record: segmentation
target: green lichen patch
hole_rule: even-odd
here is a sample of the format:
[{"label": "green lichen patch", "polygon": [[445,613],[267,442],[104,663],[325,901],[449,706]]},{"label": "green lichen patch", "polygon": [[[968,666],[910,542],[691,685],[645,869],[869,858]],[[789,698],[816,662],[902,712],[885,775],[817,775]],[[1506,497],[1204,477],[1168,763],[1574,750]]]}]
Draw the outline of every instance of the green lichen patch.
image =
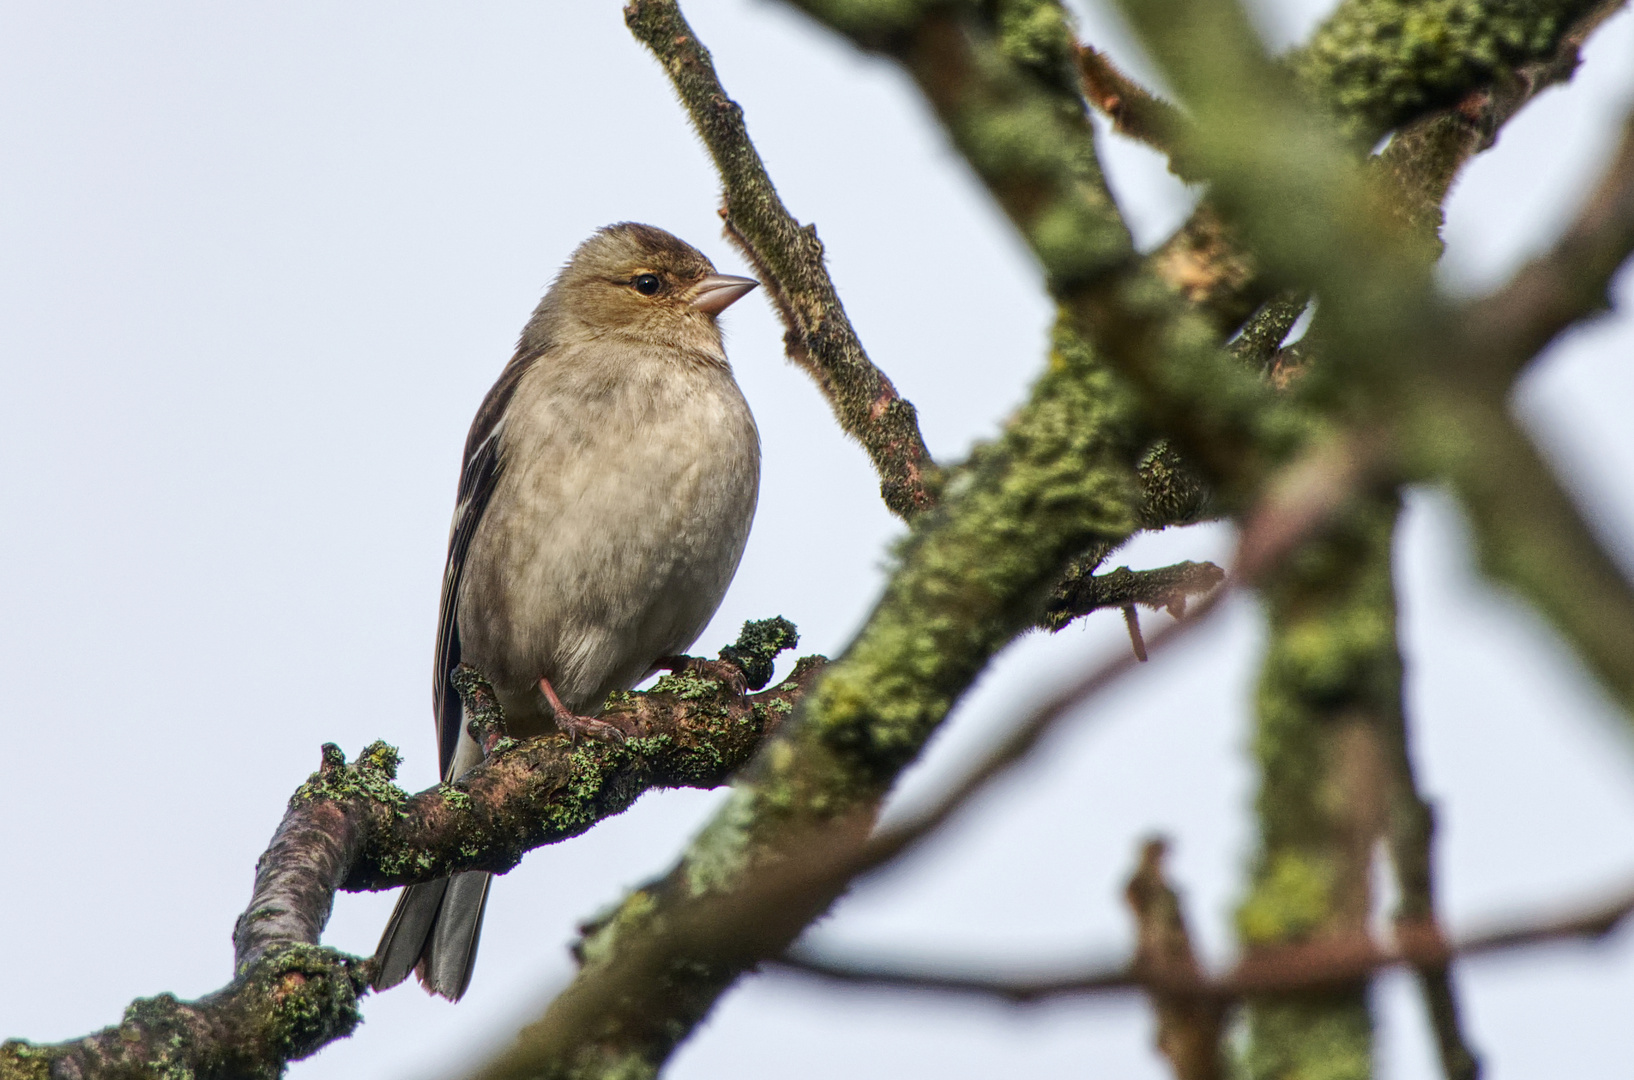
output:
[{"label": "green lichen patch", "polygon": [[292,798],[291,803],[321,799],[344,801],[358,798],[369,800],[399,811],[408,798],[407,794],[393,783],[401,756],[395,748],[382,741],[376,741],[365,748],[354,763],[348,766],[336,747],[329,743],[324,746],[323,766],[298,788]]},{"label": "green lichen patch", "polygon": [[280,1060],[291,1061],[306,1057],[331,1040],[349,1035],[363,1021],[357,998],[365,986],[358,973],[361,960],[317,945],[292,944],[271,949],[250,977],[251,995],[264,1018],[264,1031],[269,1050]]},{"label": "green lichen patch", "polygon": [[51,1063],[58,1055],[48,1048],[38,1047],[20,1040],[9,1040],[0,1044],[0,1080],[48,1080]]},{"label": "green lichen patch", "polygon": [[670,695],[682,701],[705,701],[717,697],[725,688],[720,681],[691,668],[662,675],[648,692],[653,695]]},{"label": "green lichen patch", "polygon": [[773,675],[775,658],[779,653],[797,647],[800,638],[794,624],[780,615],[770,619],[746,621],[736,642],[722,649],[719,654],[721,660],[737,664],[744,672],[746,685],[749,690],[760,690],[769,683]]},{"label": "green lichen patch", "polygon": [[1284,850],[1275,854],[1257,876],[1261,884],[1238,910],[1237,920],[1239,933],[1245,945],[1261,945],[1302,940],[1319,930],[1331,918],[1333,888],[1336,876],[1332,863],[1297,850]]},{"label": "green lichen patch", "polygon": [[1551,57],[1570,23],[1593,5],[1587,0],[1347,0],[1321,25],[1308,44],[1290,57],[1296,76],[1317,99],[1327,102],[1356,133],[1369,141],[1412,117],[1456,102],[1463,95],[1505,76],[1515,65]]}]

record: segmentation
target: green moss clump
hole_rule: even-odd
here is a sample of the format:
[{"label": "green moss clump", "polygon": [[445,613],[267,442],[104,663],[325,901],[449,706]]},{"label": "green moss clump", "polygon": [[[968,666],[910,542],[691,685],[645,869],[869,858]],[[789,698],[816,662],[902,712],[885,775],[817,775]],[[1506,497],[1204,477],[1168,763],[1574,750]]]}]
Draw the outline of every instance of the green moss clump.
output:
[{"label": "green moss clump", "polygon": [[270,1053],[281,1061],[293,1061],[307,1056],[331,1040],[349,1035],[363,1021],[357,999],[365,984],[356,973],[359,960],[317,945],[293,944],[272,949],[250,978],[265,1011],[264,1031]]},{"label": "green moss clump", "polygon": [[1372,1018],[1365,997],[1350,992],[1327,995],[1311,994],[1299,999],[1281,999],[1257,1004],[1249,1019],[1249,1037],[1243,1062],[1247,1076],[1294,1080],[1371,1080],[1374,1075],[1370,1041]]},{"label": "green moss clump", "polygon": [[736,643],[720,650],[720,659],[736,664],[744,671],[747,689],[758,690],[766,686],[773,676],[775,657],[780,653],[797,647],[800,638],[794,624],[780,615],[771,619],[745,622]]},{"label": "green moss clump", "polygon": [[656,695],[671,695],[683,701],[704,701],[718,696],[723,690],[722,684],[717,680],[695,670],[684,669],[680,671],[666,674],[659,678],[648,693]]},{"label": "green moss clump", "polygon": [[1003,0],[997,6],[998,47],[1007,58],[1076,94],[1077,77],[1075,64],[1076,30],[1066,9],[1055,0]]},{"label": "green moss clump", "polygon": [[1305,938],[1321,928],[1331,916],[1335,870],[1330,860],[1310,857],[1309,853],[1297,850],[1283,850],[1268,859],[1262,874],[1262,884],[1239,909],[1237,916],[1238,930],[1244,944],[1249,946],[1288,942]]},{"label": "green moss clump", "polygon": [[342,753],[332,744],[323,745],[323,766],[296,790],[290,802],[330,799],[342,801],[360,797],[371,800],[400,812],[408,797],[404,791],[393,783],[402,756],[395,748],[382,741],[376,741],[365,748],[354,763],[348,766]]},{"label": "green moss clump", "polygon": [[1516,65],[1552,56],[1569,24],[1593,5],[1587,0],[1345,0],[1319,28],[1309,43],[1289,57],[1297,77],[1312,95],[1325,102],[1344,119],[1351,131],[1367,141],[1425,112],[1454,104],[1465,93],[1491,83]]},{"label": "green moss clump", "polygon": [[1142,496],[1139,514],[1142,527],[1151,530],[1192,523],[1201,519],[1209,509],[1209,492],[1197,474],[1188,466],[1168,441],[1156,443],[1142,458],[1138,467]]}]

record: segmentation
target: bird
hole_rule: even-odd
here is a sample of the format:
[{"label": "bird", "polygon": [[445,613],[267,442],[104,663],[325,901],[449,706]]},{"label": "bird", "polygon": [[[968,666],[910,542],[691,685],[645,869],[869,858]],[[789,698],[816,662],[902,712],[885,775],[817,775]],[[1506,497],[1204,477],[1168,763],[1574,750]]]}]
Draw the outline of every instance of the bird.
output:
[{"label": "bird", "polygon": [[[702,252],[660,228],[626,221],[600,229],[574,251],[527,322],[511,359],[478,409],[466,440],[442,586],[433,675],[433,700],[442,780],[451,784],[484,757],[468,731],[450,673],[463,662],[486,676],[504,710],[508,735],[525,738],[557,731],[578,737],[617,740],[623,732],[597,715],[610,692],[631,688],[689,647],[715,613],[740,563],[759,496],[759,431],[726,358],[718,316],[759,282],[718,272]],[[405,889],[376,949],[375,989],[385,989],[415,973],[428,993],[458,1001],[469,985],[492,874],[465,872]]]}]

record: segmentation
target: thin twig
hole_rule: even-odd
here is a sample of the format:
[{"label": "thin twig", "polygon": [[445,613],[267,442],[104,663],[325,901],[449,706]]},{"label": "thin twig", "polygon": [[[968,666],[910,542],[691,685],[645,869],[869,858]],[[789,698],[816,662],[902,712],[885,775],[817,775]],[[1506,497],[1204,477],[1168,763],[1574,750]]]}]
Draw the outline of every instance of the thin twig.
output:
[{"label": "thin twig", "polygon": [[1634,250],[1634,116],[1632,112],[1624,123],[1620,145],[1585,206],[1549,252],[1525,265],[1500,290],[1465,308],[1461,326],[1470,341],[1468,355],[1506,386],[1551,342],[1572,325],[1611,309],[1607,288]]},{"label": "thin twig", "polygon": [[1224,580],[1225,571],[1211,562],[1187,562],[1135,572],[1126,566],[1101,574],[1075,573],[1077,566],[1072,567],[1051,596],[1039,624],[1044,630],[1058,631],[1080,616],[1099,610],[1120,609],[1126,613],[1137,605],[1168,611],[1178,617],[1185,612],[1189,598],[1209,593]]},{"label": "thin twig", "polygon": [[1085,97],[1095,108],[1110,119],[1116,131],[1147,145],[1168,157],[1170,170],[1183,180],[1197,180],[1183,166],[1183,150],[1189,121],[1182,110],[1143,87],[1118,69],[1106,54],[1088,45],[1080,45],[1077,50],[1077,63]]},{"label": "thin twig", "polygon": [[[1378,726],[1383,740],[1384,763],[1389,775],[1388,846],[1400,895],[1394,921],[1407,928],[1437,923],[1434,847],[1436,818],[1433,806],[1420,791],[1408,743],[1407,718],[1402,691],[1401,666],[1398,662],[1394,680],[1394,700]],[[1459,999],[1448,964],[1416,966],[1415,973],[1446,1080],[1479,1080],[1482,1066],[1464,1030]]]},{"label": "thin twig", "polygon": [[1444,966],[1453,960],[1575,940],[1597,941],[1621,926],[1634,911],[1634,890],[1609,903],[1596,903],[1564,916],[1528,918],[1449,943],[1433,925],[1398,925],[1396,944],[1383,947],[1367,938],[1335,939],[1264,949],[1245,958],[1229,972],[1213,978],[1187,970],[1186,966],[1130,963],[1090,967],[1058,976],[996,976],[920,970],[849,961],[802,948],[768,963],[770,968],[855,985],[984,996],[1017,1003],[1032,1003],[1063,997],[1139,991],[1225,1002],[1273,994],[1286,994],[1343,986],[1396,967]]},{"label": "thin twig", "polygon": [[[1137,868],[1127,885],[1125,898],[1137,921],[1137,943],[1131,970],[1184,972],[1201,979],[1204,973],[1195,955],[1179,896],[1168,881],[1164,869],[1168,843],[1160,837],[1144,843]],[[1178,1080],[1219,1080],[1225,1075],[1225,1060],[1222,1043],[1225,1012],[1221,1002],[1154,991],[1149,995],[1158,1020],[1156,1045],[1169,1061]]]}]

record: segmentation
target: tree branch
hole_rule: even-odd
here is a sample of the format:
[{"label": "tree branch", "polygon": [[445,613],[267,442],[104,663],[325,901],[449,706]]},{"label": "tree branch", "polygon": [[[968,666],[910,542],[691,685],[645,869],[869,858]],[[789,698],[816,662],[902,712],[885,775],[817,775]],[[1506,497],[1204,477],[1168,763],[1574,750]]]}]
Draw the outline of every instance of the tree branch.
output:
[{"label": "tree branch", "polygon": [[1310,40],[1287,59],[1302,89],[1340,118],[1357,143],[1370,144],[1389,131],[1437,109],[1454,105],[1470,93],[1505,83],[1519,70],[1555,59],[1567,44],[1575,67],[1575,36],[1585,20],[1592,20],[1585,34],[1620,5],[1602,0],[1536,0],[1521,4],[1488,2],[1462,6],[1458,17],[1445,17],[1437,47],[1427,48],[1412,26],[1424,17],[1424,9],[1410,0],[1344,0],[1317,29]]},{"label": "tree branch", "polygon": [[788,358],[811,374],[833,409],[841,428],[865,448],[880,478],[882,498],[896,515],[907,520],[934,504],[936,468],[919,432],[914,408],[868,358],[851,325],[823,262],[823,248],[814,226],[801,227],[784,206],[748,136],[741,107],[726,94],[715,73],[709,53],[693,33],[673,0],[636,0],[624,9],[630,31],[657,57],[718,169],[723,185],[722,217],[727,235],[755,267],[786,328],[785,345]]},{"label": "tree branch", "polygon": [[1225,571],[1212,563],[1188,561],[1166,567],[1133,572],[1127,566],[1102,574],[1084,573],[1076,563],[1051,596],[1039,625],[1053,632],[1061,629],[1074,619],[1093,611],[1139,605],[1154,609],[1165,609],[1178,616],[1184,613],[1188,598],[1210,592],[1224,581]]},{"label": "tree branch", "polygon": [[1229,1002],[1249,997],[1292,994],[1344,986],[1397,967],[1444,967],[1456,960],[1576,940],[1599,941],[1620,927],[1634,912],[1634,891],[1611,902],[1593,904],[1563,916],[1542,916],[1518,921],[1449,942],[1432,923],[1398,925],[1396,943],[1384,947],[1365,937],[1328,939],[1255,951],[1226,973],[1216,977],[1188,972],[1184,965],[1143,965],[1135,962],[1092,966],[1057,976],[996,976],[891,967],[798,950],[766,963],[773,970],[854,985],[927,992],[975,995],[1021,1004],[1037,1003],[1065,997],[1131,992],[1158,993],[1174,997]]},{"label": "tree branch", "polygon": [[1171,171],[1181,179],[1191,181],[1199,178],[1185,170],[1179,158],[1183,151],[1189,121],[1182,111],[1138,84],[1115,66],[1107,55],[1088,45],[1078,45],[1076,59],[1084,94],[1089,103],[1111,120],[1115,131],[1148,145],[1168,158]]},{"label": "tree branch", "polygon": [[[1159,837],[1144,844],[1138,867],[1126,887],[1125,898],[1137,922],[1137,944],[1130,970],[1172,972],[1200,980],[1204,974],[1194,952],[1179,897],[1167,880],[1163,868],[1168,843]],[[1219,1001],[1152,990],[1149,994],[1158,1022],[1156,1045],[1172,1066],[1177,1080],[1222,1080],[1227,1071],[1223,1041],[1225,1010]]]},{"label": "tree branch", "polygon": [[1619,146],[1586,205],[1549,252],[1522,267],[1503,288],[1469,306],[1462,312],[1462,327],[1471,357],[1480,357],[1505,387],[1567,328],[1612,308],[1608,293],[1612,280],[1634,252],[1634,112],[1625,119]]},{"label": "tree branch", "polygon": [[[274,1080],[286,1065],[351,1032],[361,1020],[357,1002],[370,981],[372,963],[318,945],[336,890],[361,891],[431,880],[463,869],[505,871],[529,849],[582,833],[597,821],[626,809],[643,791],[660,787],[717,787],[742,765],[791,711],[824,663],[820,656],[802,659],[786,681],[760,694],[744,696],[745,683],[764,680],[773,655],[796,644],[792,624],[778,619],[747,624],[727,660],[693,660],[648,691],[616,694],[604,714],[632,733],[622,744],[572,744],[561,735],[518,742],[499,737],[488,760],[457,781],[410,797],[393,783],[399,755],[378,741],[349,765],[338,748],[325,744],[319,771],[297,790],[257,870],[251,902],[234,927],[235,977],[225,989],[190,1003],[165,995],[132,1003],[120,1024],[82,1039],[48,1046],[11,1041],[0,1047],[0,1079],[21,1080],[62,1076],[82,1080],[161,1074]],[[475,723],[493,730],[493,719],[478,716]]]}]

